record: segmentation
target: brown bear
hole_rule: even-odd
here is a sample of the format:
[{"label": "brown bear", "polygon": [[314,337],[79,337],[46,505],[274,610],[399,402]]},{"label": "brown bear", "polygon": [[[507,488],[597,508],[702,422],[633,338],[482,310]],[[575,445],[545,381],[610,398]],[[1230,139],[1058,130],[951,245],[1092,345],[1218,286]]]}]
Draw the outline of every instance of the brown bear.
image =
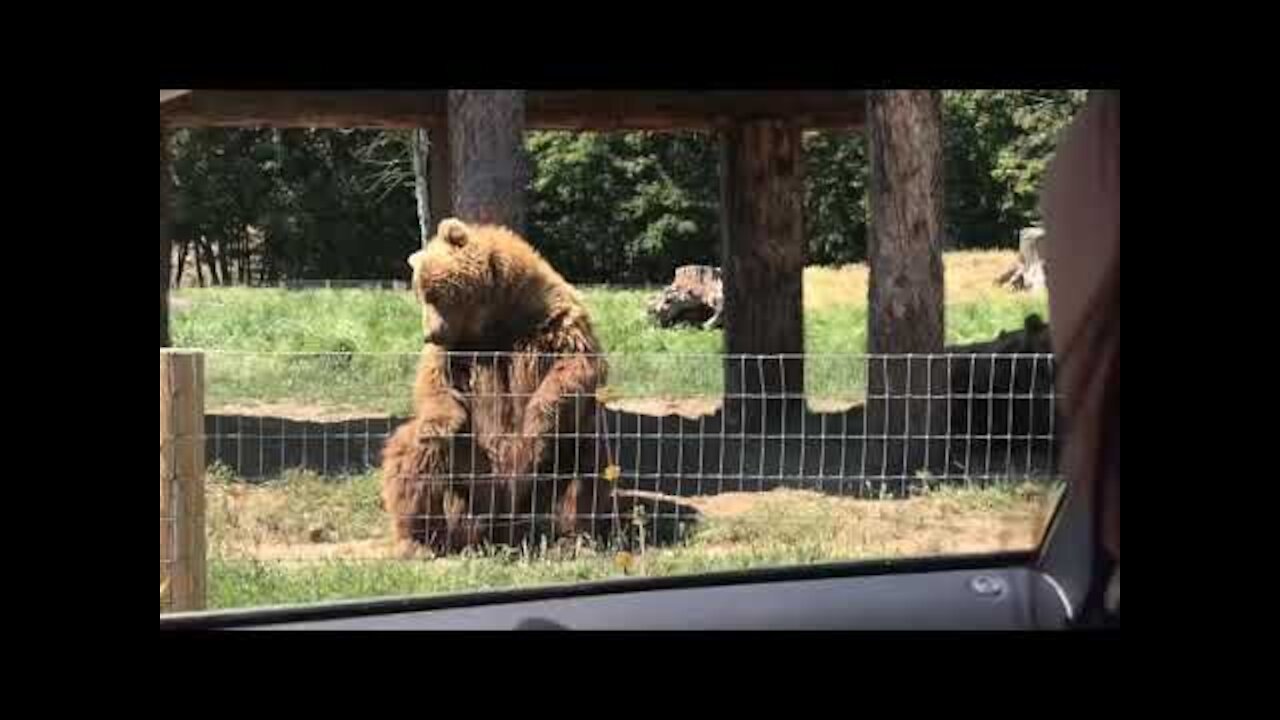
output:
[{"label": "brown bear", "polygon": [[[617,512],[612,485],[600,479],[604,464],[595,437],[597,387],[605,383],[607,368],[589,316],[577,292],[528,243],[507,228],[490,225],[470,225],[452,217],[439,223],[436,234],[408,259],[413,271],[412,289],[421,306],[424,343],[414,387],[414,416],[389,436],[382,457],[382,497],[397,540],[446,552],[485,541],[518,544],[539,529],[555,535],[602,529],[594,520]],[[541,517],[553,517],[550,527],[533,521]]]}]

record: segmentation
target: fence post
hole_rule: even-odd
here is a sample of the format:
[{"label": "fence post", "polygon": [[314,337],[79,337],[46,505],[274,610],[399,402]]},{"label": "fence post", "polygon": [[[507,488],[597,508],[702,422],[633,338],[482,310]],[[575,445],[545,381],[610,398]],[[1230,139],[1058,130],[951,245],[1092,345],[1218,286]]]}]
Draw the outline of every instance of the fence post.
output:
[{"label": "fence post", "polygon": [[204,422],[204,356],[201,351],[161,348],[160,353],[160,554],[161,610],[180,611],[197,610],[205,608],[206,569],[204,477],[205,473]]}]

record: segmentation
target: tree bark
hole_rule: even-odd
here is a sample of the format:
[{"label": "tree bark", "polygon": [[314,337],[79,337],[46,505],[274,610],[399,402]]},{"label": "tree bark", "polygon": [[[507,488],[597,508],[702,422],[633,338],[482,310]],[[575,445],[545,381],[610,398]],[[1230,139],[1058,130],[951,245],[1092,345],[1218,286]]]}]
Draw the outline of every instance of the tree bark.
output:
[{"label": "tree bark", "polygon": [[871,166],[870,199],[868,351],[871,355],[868,376],[867,427],[870,434],[888,436],[868,445],[868,469],[874,474],[905,476],[927,464],[935,470],[944,451],[943,440],[926,445],[923,438],[944,435],[945,419],[930,416],[930,386],[945,387],[945,379],[931,377],[939,365],[922,358],[909,361],[900,355],[942,353],[944,340],[944,282],[941,252],[945,227],[940,93],[933,91],[870,91],[867,110]]},{"label": "tree bark", "polygon": [[803,234],[801,132],[799,126],[780,120],[756,120],[732,126],[722,133],[721,184],[722,240],[725,345],[726,417],[731,422],[745,420],[753,425],[756,416],[776,420],[784,410],[803,409],[804,381],[802,283],[806,255]]},{"label": "tree bark", "polygon": [[520,90],[449,90],[448,108],[454,214],[466,222],[501,224],[520,234],[525,231],[525,203],[524,194],[527,177],[527,165],[524,152],[525,92]]},{"label": "tree bark", "polygon": [[168,302],[171,255],[170,214],[170,172],[166,128],[161,124],[160,131],[160,215],[159,224],[160,246],[159,294],[160,314],[159,347],[166,347],[170,345]]}]

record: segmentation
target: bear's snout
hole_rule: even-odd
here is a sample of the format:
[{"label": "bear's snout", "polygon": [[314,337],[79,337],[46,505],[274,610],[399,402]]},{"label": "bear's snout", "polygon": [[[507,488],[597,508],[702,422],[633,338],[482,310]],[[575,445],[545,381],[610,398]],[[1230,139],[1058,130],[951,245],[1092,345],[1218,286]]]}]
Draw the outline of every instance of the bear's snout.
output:
[{"label": "bear's snout", "polygon": [[422,326],[425,343],[429,343],[446,346],[449,344],[448,325],[438,310],[431,303],[424,303],[422,307]]}]

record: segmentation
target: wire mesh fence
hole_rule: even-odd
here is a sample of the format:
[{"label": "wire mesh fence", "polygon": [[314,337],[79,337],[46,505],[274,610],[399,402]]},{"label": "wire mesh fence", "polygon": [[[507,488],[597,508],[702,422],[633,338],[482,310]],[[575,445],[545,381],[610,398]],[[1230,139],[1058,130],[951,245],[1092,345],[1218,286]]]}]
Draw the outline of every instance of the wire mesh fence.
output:
[{"label": "wire mesh fence", "polygon": [[[421,357],[418,353],[257,353],[209,352],[204,460],[234,477],[255,481],[302,469],[324,477],[374,474],[383,488],[378,502],[398,538],[443,550],[486,542],[519,543],[531,537],[582,533],[617,540],[619,531],[643,527],[650,540],[684,534],[699,515],[685,499],[787,488],[845,497],[906,497],[923,488],[1056,479],[1060,428],[1050,355],[711,355],[659,354],[564,356],[470,352],[439,356],[448,391],[433,394],[415,409],[413,388]],[[382,468],[388,442],[396,460]]]}]

